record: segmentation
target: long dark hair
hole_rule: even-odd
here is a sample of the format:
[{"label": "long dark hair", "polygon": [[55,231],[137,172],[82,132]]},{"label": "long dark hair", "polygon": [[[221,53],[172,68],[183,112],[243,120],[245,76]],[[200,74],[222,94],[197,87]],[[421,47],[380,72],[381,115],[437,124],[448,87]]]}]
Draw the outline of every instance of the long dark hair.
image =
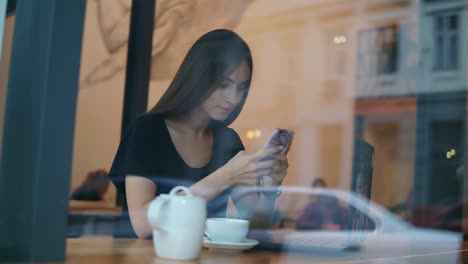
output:
[{"label": "long dark hair", "polygon": [[180,116],[188,113],[204,102],[221,83],[224,75],[234,71],[243,61],[247,62],[250,68],[250,76],[248,86],[241,101],[224,122],[213,122],[222,125],[228,126],[238,117],[245,103],[248,93],[253,70],[253,63],[250,49],[246,42],[238,35],[232,31],[224,29],[216,29],[205,34],[195,42],[188,52],[169,87],[157,103],[147,114],[157,114],[164,118]]}]

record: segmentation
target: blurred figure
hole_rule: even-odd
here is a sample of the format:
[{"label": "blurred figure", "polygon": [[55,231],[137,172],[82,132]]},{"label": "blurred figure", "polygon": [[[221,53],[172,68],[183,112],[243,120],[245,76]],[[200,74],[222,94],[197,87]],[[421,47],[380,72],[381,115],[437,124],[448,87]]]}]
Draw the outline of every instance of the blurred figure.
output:
[{"label": "blurred figure", "polygon": [[110,185],[110,180],[108,176],[108,172],[105,170],[100,169],[100,170],[93,171],[88,174],[84,182],[76,189],[72,193],[69,200],[92,201],[100,201],[104,200],[104,196],[108,189]]},{"label": "blurred figure", "polygon": [[[338,201],[335,197],[327,196],[320,196],[319,198],[311,197],[308,204],[304,208],[302,214],[298,218],[296,222],[296,229],[310,229],[333,230],[345,229],[347,225],[347,216],[344,209],[340,207]],[[325,180],[321,178],[316,178],[312,183],[312,188],[327,188],[327,184]]]},{"label": "blurred figure", "polygon": [[315,178],[312,183],[311,186],[315,188],[327,188],[327,184],[325,180],[322,178]]}]

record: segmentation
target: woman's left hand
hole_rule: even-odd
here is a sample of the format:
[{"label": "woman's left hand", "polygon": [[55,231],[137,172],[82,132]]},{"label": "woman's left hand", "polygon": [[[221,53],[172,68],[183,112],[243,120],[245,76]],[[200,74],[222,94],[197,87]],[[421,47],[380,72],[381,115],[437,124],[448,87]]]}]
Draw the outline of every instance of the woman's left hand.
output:
[{"label": "woman's left hand", "polygon": [[274,155],[276,156],[271,157],[276,160],[276,164],[272,167],[271,171],[271,175],[268,176],[270,177],[264,177],[267,178],[271,178],[271,181],[267,180],[264,179],[265,186],[266,185],[281,185],[287,173],[287,170],[289,166],[288,160],[286,156],[287,155],[279,154]]}]

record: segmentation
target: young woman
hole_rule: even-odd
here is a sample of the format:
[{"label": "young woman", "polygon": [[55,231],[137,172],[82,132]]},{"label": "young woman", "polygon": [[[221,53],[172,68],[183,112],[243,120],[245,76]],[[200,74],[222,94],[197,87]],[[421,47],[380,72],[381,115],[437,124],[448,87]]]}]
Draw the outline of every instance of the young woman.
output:
[{"label": "young woman", "polygon": [[[255,186],[260,178],[264,179],[265,185],[280,185],[285,176],[288,165],[285,155],[281,154],[282,148],[276,147],[263,149],[257,152],[245,151],[237,132],[227,127],[237,118],[243,107],[249,91],[253,68],[251,52],[245,41],[232,31],[219,29],[207,33],[195,42],[184,59],[170,86],[153,109],[133,122],[121,142],[109,174],[118,191],[123,195],[124,216],[128,212],[127,221],[123,218],[117,229],[117,236],[136,236],[146,238],[151,236],[152,230],[146,218],[146,212],[149,204],[157,195],[168,192],[176,185],[187,185],[192,192],[208,201],[208,216],[225,217],[227,201],[231,197],[242,218],[251,218],[260,197],[253,195],[235,197],[236,189],[246,185]],[[269,193],[262,203],[263,208],[273,208],[275,194]]]}]

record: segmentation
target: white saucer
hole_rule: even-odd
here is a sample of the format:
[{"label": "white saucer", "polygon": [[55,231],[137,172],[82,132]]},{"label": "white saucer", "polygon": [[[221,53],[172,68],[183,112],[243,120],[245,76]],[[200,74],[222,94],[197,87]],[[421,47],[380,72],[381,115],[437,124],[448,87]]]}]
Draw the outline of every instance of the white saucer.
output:
[{"label": "white saucer", "polygon": [[257,240],[249,239],[244,239],[244,241],[238,243],[222,242],[213,241],[206,237],[204,237],[203,241],[203,245],[211,250],[221,251],[226,252],[238,252],[249,249],[254,247],[259,243]]}]

